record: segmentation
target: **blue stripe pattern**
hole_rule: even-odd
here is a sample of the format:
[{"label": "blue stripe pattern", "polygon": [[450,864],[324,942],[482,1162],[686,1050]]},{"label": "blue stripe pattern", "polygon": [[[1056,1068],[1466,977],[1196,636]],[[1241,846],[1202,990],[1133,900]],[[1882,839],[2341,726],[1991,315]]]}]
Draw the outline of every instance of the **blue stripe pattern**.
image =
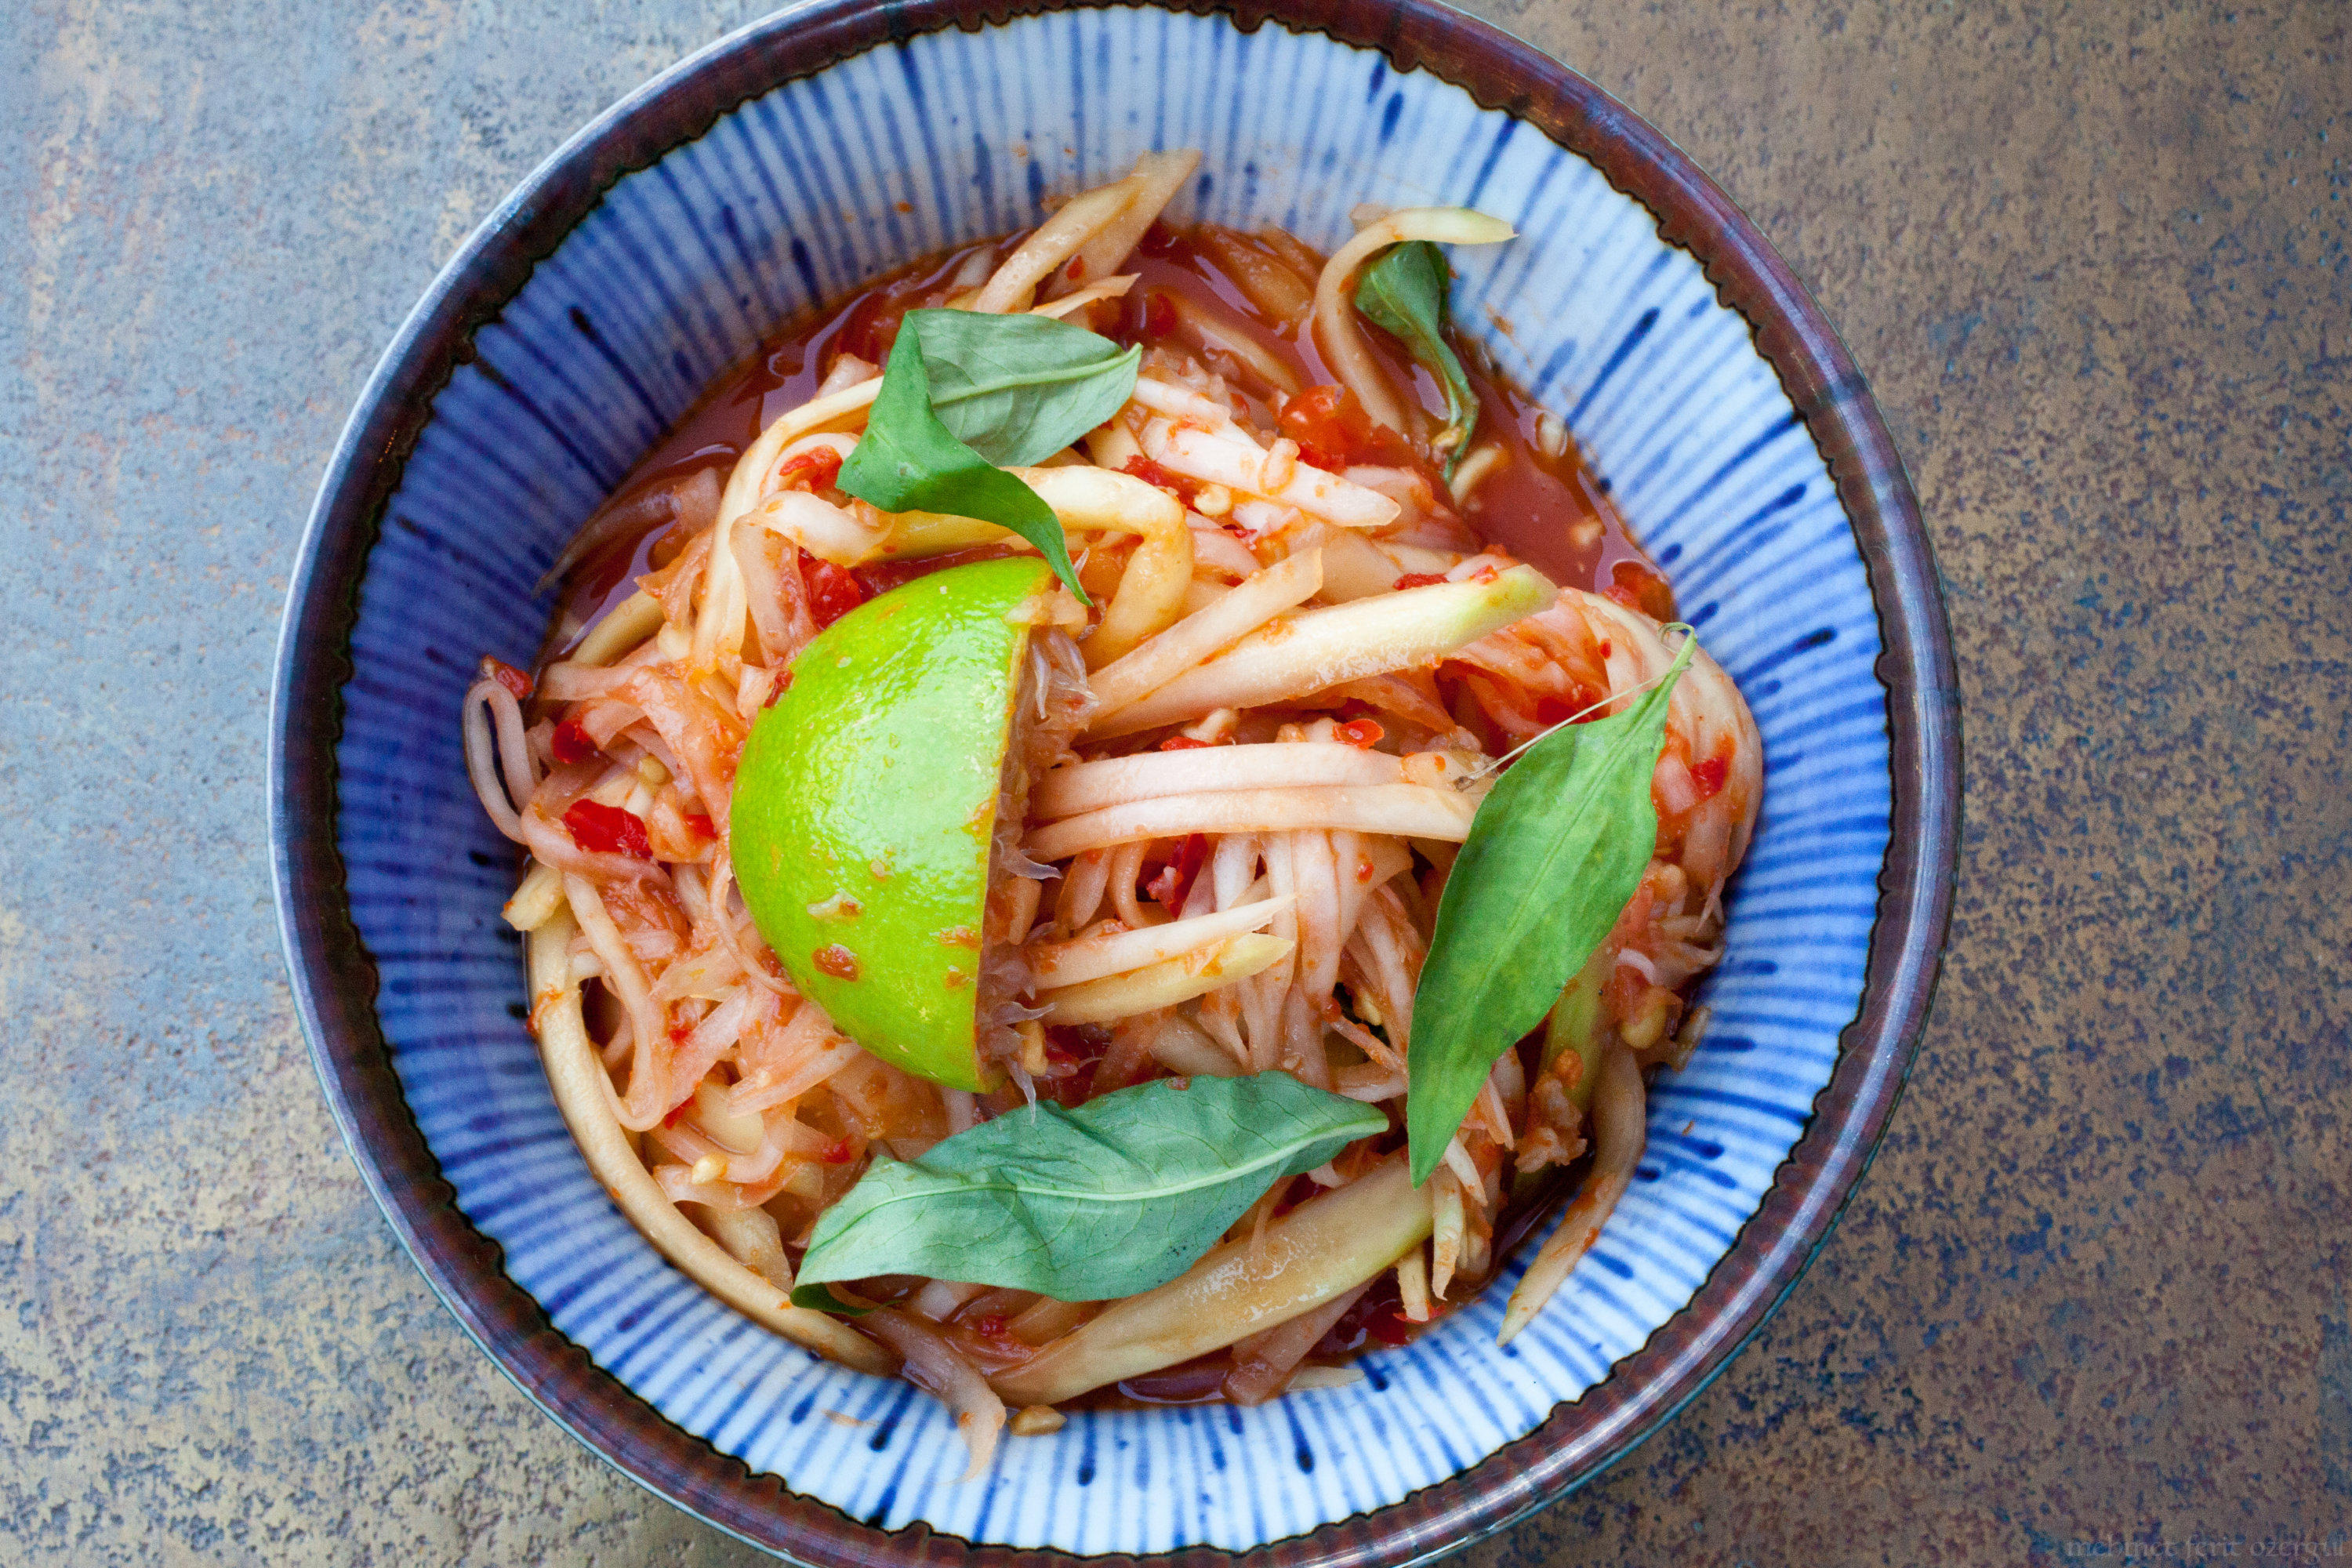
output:
[{"label": "blue stripe pattern", "polygon": [[[1447,85],[1326,39],[1155,10],[1108,9],[923,37],[765,94],[614,189],[539,268],[436,401],[365,575],[339,763],[352,911],[381,970],[380,1016],[409,1101],[464,1210],[563,1333],[679,1426],[856,1518],[1013,1545],[1144,1553],[1199,1542],[1240,1550],[1389,1503],[1475,1463],[1593,1384],[1690,1298],[1757,1206],[1826,1081],[1860,994],[1891,805],[1877,622],[1854,542],[1822,462],[1739,318],[1720,307],[1696,265],[1589,165]],[[593,1182],[559,1119],[518,1014],[520,949],[499,918],[510,859],[464,784],[457,701],[479,654],[527,661],[551,609],[530,588],[582,521],[665,427],[784,318],[916,255],[1036,221],[1035,196],[1114,175],[1149,148],[1205,151],[1181,214],[1339,242],[1352,205],[1475,202],[1520,228],[1516,245],[1458,251],[1457,313],[1517,382],[1559,410],[1752,705],[1765,739],[1769,784],[1754,852],[1732,895],[1727,961],[1706,989],[1717,1031],[1686,1070],[1660,1083],[1643,1174],[1554,1306],[1506,1353],[1493,1345],[1507,1279],[1416,1344],[1370,1358],[1365,1381],[1251,1409],[1080,1413],[1055,1437],[1011,1440],[989,1477],[963,1485],[961,1447],[934,1401],[823,1363],[736,1316],[662,1261]]]}]

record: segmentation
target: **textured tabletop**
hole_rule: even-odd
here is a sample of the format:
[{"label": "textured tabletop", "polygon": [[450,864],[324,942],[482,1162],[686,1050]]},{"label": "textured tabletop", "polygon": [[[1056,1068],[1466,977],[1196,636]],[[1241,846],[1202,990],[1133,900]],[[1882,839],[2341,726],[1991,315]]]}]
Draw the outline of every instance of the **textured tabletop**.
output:
[{"label": "textured tabletop", "polygon": [[[1846,336],[1910,465],[1944,575],[1966,700],[1967,830],[1952,945],[1927,1045],[1874,1168],[1787,1307],[1716,1384],[1611,1474],[1471,1557],[1475,1563],[1960,1563],[2352,1554],[2352,1307],[2347,1304],[2352,816],[2352,6],[1842,3],[1490,4],[1486,12],[1596,79],[1679,142],[1751,213]],[[645,77],[759,13],[717,0],[556,0],[548,5],[11,0],[0,19],[0,594],[16,619],[0,655],[0,1563],[719,1563],[754,1557],[608,1471],[536,1412],[462,1336],[393,1242],[331,1130],[291,1013],[269,907],[261,780],[269,659],[299,526],[341,420],[398,321],[470,226],[559,140]]]}]

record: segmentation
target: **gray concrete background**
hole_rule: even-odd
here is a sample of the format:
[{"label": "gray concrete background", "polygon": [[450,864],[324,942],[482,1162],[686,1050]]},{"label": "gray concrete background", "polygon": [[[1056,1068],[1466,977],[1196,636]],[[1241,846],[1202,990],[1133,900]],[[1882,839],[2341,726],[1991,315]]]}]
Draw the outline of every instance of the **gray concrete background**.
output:
[{"label": "gray concrete background", "polygon": [[[1968,707],[1968,840],[1953,949],[1926,1050],[1886,1146],[1836,1236],[1779,1318],[1710,1392],[1599,1484],[1471,1558],[1483,1568],[1587,1562],[1994,1563],[2278,1542],[2352,1551],[2352,1327],[2347,1327],[2347,792],[2352,426],[2352,79],[2346,6],[1839,3],[1488,4],[1483,8],[1604,84],[1683,143],[1754,215],[1846,333],[1911,464],[1946,577]],[[719,1563],[752,1555],[621,1481],[535,1413],[463,1339],[389,1238],[329,1126],[290,1013],[268,902],[261,775],[268,661],[295,539],[327,449],[383,342],[467,228],[560,138],[641,79],[761,9],[706,0],[317,3],[12,0],[0,30],[0,584],[18,620],[0,648],[0,1563]]]}]

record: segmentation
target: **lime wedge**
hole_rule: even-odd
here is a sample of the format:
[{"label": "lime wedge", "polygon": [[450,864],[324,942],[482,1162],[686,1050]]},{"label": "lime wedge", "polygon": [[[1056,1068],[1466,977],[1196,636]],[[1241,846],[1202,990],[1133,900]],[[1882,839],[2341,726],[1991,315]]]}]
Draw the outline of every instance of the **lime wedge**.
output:
[{"label": "lime wedge", "polygon": [[1036,557],[1015,557],[956,567],[911,581],[853,610],[810,642],[794,661],[790,689],[757,720],[741,756],[730,820],[734,870],[756,925],[802,994],[822,1005],[839,1029],[871,1053],[909,1072],[957,1089],[982,1089],[995,1074],[981,1062],[983,933],[997,808],[1033,628],[1013,613],[1053,583],[1053,571]]}]

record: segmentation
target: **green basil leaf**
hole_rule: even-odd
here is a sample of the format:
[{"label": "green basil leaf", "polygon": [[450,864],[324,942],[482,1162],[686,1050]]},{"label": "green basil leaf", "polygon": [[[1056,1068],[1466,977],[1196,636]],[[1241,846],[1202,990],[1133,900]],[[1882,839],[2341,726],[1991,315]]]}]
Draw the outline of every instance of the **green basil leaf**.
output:
[{"label": "green basil leaf", "polygon": [[932,408],[949,432],[991,463],[1007,467],[1036,464],[1066,447],[1115,416],[1133,394],[1141,352],[1140,345],[1124,350],[1108,339],[1066,321],[1025,314],[998,315],[944,310],[910,310],[905,321],[920,341]]},{"label": "green basil leaf", "polygon": [[950,431],[932,409],[919,331],[900,331],[894,344],[863,437],[839,472],[837,488],[886,511],[927,510],[981,520],[1003,526],[1034,544],[1081,603],[1090,603],[1070,565],[1063,527],[1047,504],[1018,478],[990,463]]},{"label": "green basil leaf", "polygon": [[1650,788],[1663,744],[1670,693],[1695,652],[1696,638],[1687,635],[1665,677],[1620,715],[1555,728],[1504,773],[1479,808],[1445,886],[1428,956],[1416,992],[1408,1060],[1407,1128],[1415,1184],[1433,1174],[1497,1058],[1538,1025],[1603,941],[1635,892],[1654,849],[1657,824]]},{"label": "green basil leaf", "polygon": [[948,1138],[911,1163],[880,1160],[822,1216],[796,1278],[803,1286],[889,1273],[1040,1291],[1063,1300],[1100,1300],[1148,1291],[1182,1273],[1277,1181],[1329,1162],[1347,1144],[1385,1130],[1385,1114],[1275,1071],[1250,1077],[1160,1080],[1099,1097],[1070,1110],[1045,1100]]},{"label": "green basil leaf", "polygon": [[1355,296],[1356,309],[1370,321],[1398,338],[1415,360],[1430,371],[1444,389],[1449,424],[1437,441],[1447,453],[1444,473],[1449,479],[1469,446],[1478,415],[1478,405],[1461,361],[1443,336],[1448,317],[1448,264],[1433,242],[1420,240],[1402,243],[1388,249],[1361,273]]}]

